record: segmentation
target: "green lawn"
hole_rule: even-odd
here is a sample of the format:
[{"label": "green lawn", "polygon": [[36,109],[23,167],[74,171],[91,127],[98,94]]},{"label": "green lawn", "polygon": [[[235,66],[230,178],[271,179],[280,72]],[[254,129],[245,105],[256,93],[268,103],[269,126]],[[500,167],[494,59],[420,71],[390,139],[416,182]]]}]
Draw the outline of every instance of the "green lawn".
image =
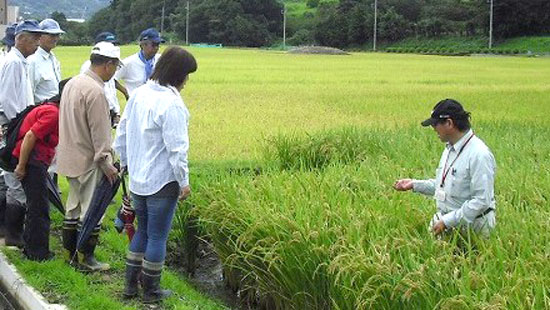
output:
[{"label": "green lawn", "polygon": [[[212,241],[229,271],[231,285],[242,289],[242,296],[259,302],[271,309],[550,309],[549,235],[545,233],[549,224],[548,191],[550,147],[546,140],[550,132],[547,78],[550,73],[550,59],[510,57],[488,58],[357,53],[350,56],[308,56],[256,50],[191,48],[199,63],[199,71],[192,75],[182,94],[191,114],[191,165],[194,212],[200,217],[202,230]],[[477,248],[465,254],[456,253],[457,241],[443,242],[433,239],[427,230],[427,220],[434,209],[433,201],[413,194],[396,193],[390,186],[397,177],[427,178],[433,175],[443,146],[431,129],[420,128],[419,122],[427,117],[436,101],[448,97],[461,101],[472,114],[475,131],[494,151],[498,166],[497,185],[498,227],[490,239],[466,242]],[[44,265],[20,261],[16,252],[10,254],[30,282],[77,307],[84,300],[95,309],[99,299],[105,305],[121,303],[115,295],[121,288],[125,240],[109,228],[99,255],[114,265],[114,271],[106,276],[85,276],[70,270],[60,259]],[[214,309],[219,306],[196,296],[174,273],[169,272],[163,281],[171,287],[178,285],[178,298],[169,299],[169,309]],[[65,47],[57,49],[64,77],[76,74],[90,47]],[[137,48],[125,46],[122,54],[129,55]],[[59,270],[71,276],[60,282]],[[83,287],[73,293],[72,286]]]},{"label": "green lawn", "polygon": [[[97,259],[111,264],[111,270],[105,273],[90,274],[81,272],[67,264],[68,255],[62,247],[60,236],[63,218],[59,212],[52,208],[52,234],[50,240],[50,247],[56,256],[54,260],[42,263],[25,260],[19,250],[4,249],[3,251],[29,284],[43,294],[50,303],[58,303],[66,305],[70,310],[122,309],[150,309],[142,306],[138,299],[127,301],[122,298],[124,283],[125,257],[128,244],[126,235],[119,235],[114,228],[113,221],[116,210],[121,203],[109,207],[108,213],[104,221],[104,230],[101,235],[101,242],[96,251]],[[200,293],[187,282],[186,277],[172,270],[168,269],[163,272],[162,285],[173,290],[175,294],[156,309],[170,309],[193,310],[197,309],[214,310],[227,309],[221,303],[214,301]],[[68,187],[64,179],[61,184],[65,199]]]}]

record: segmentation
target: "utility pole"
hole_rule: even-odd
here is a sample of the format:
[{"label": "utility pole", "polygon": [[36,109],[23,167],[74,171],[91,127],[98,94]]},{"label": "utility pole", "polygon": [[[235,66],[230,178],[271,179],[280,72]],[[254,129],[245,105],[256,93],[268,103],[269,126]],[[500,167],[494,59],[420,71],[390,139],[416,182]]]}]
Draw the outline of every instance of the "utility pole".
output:
[{"label": "utility pole", "polygon": [[189,0],[187,1],[186,12],[186,44],[188,47],[189,43],[189,25],[190,7],[190,2]]},{"label": "utility pole", "polygon": [[165,8],[166,0],[164,0],[163,3],[162,9],[161,22],[160,32],[162,35],[164,28],[164,24],[165,12]]},{"label": "utility pole", "polygon": [[286,12],[287,14],[286,4],[283,3],[283,8],[282,12],[283,18],[283,49],[287,50],[286,49]]},{"label": "utility pole", "polygon": [[494,0],[490,0],[490,19],[489,38],[489,49],[491,49],[493,44],[493,22],[494,14],[493,16],[494,6]]},{"label": "utility pole", "polygon": [[377,16],[378,12],[377,7],[377,0],[374,0],[374,25],[373,42],[373,51],[376,51],[377,35]]}]

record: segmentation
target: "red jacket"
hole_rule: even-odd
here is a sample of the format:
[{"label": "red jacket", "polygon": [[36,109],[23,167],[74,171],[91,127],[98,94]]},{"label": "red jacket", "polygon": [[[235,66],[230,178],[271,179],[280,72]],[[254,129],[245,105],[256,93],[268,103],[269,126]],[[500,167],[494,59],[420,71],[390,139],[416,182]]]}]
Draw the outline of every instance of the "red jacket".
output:
[{"label": "red jacket", "polygon": [[57,104],[53,103],[46,103],[33,109],[26,115],[19,132],[17,143],[12,155],[19,159],[23,138],[30,129],[38,139],[32,151],[30,158],[43,163],[49,166],[55,154],[55,149],[58,143],[59,137],[59,128],[58,124],[59,116],[59,108]]}]

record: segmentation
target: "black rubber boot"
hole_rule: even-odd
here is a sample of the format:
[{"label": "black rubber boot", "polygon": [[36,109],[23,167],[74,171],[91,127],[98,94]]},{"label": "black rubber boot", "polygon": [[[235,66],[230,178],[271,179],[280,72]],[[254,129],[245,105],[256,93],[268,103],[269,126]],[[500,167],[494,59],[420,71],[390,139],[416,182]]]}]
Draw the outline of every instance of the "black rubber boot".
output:
[{"label": "black rubber boot", "polygon": [[160,282],[163,262],[158,263],[154,263],[143,260],[142,278],[143,286],[143,303],[148,304],[157,303],[163,300],[172,295],[172,290],[164,290],[160,288]]},{"label": "black rubber boot", "polygon": [[5,236],[5,230],[6,232],[5,223],[6,201],[6,193],[4,190],[3,193],[1,188],[0,191],[0,238]]},{"label": "black rubber boot", "polygon": [[25,216],[26,211],[24,205],[10,204],[6,204],[5,221],[5,225],[6,229],[5,238],[5,246],[16,246],[20,248],[24,247],[23,232],[23,227]]},{"label": "black rubber boot", "polygon": [[69,260],[68,260],[71,265],[78,263],[78,257],[76,249],[76,245],[78,236],[77,225],[77,220],[65,219],[63,223],[62,236],[63,243],[63,247],[69,252]]},{"label": "black rubber boot", "polygon": [[124,298],[130,299],[138,296],[138,283],[141,279],[142,265],[144,254],[140,253],[128,252],[126,261],[125,288],[123,294]]},{"label": "black rubber boot", "polygon": [[81,266],[90,272],[105,271],[110,269],[110,265],[106,263],[102,263],[97,261],[95,257],[94,252],[98,242],[98,235],[92,234],[82,247],[80,251],[84,256],[81,262]]}]

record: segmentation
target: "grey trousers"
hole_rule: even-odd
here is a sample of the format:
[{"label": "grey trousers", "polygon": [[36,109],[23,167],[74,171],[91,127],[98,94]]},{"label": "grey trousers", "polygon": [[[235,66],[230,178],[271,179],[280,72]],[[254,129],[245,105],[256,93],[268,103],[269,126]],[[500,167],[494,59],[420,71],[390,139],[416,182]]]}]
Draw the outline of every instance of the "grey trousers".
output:
[{"label": "grey trousers", "polygon": [[[16,178],[14,173],[5,171],[3,176],[5,183],[7,187],[6,196],[6,204],[14,204],[24,206],[26,203],[26,198],[21,182]],[[9,121],[3,112],[0,112],[0,126],[4,126],[5,124],[9,123]],[[1,137],[3,143],[4,141],[4,137]]]},{"label": "grey trousers", "polygon": [[26,205],[26,196],[21,183],[16,177],[14,173],[10,172],[4,171],[4,179],[7,187],[6,198],[6,203],[9,204]]}]

